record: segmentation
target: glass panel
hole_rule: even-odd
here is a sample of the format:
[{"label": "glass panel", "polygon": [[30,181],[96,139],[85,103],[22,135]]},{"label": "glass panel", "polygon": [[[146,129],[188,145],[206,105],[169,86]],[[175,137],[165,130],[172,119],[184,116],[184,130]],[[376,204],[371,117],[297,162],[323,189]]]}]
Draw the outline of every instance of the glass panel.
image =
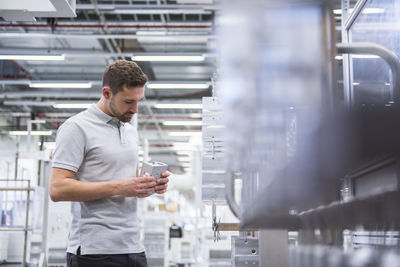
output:
[{"label": "glass panel", "polygon": [[[372,0],[367,2],[362,13],[357,18],[350,31],[350,42],[370,42],[382,45],[399,55],[400,51],[400,18],[398,15],[400,12],[400,2],[393,0]],[[392,85],[391,72],[389,66],[382,59],[375,56],[368,56],[352,55],[353,71],[353,82],[354,106],[368,106],[383,105],[390,106],[392,103]]]}]

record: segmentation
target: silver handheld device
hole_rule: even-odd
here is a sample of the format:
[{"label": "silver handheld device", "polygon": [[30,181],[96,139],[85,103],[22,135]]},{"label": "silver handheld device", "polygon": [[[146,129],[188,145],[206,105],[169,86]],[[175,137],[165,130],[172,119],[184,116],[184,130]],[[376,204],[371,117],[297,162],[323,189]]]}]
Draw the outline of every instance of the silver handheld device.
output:
[{"label": "silver handheld device", "polygon": [[142,169],[141,167],[140,177],[143,177],[146,173],[155,178],[156,180],[160,178],[162,173],[163,172],[167,170],[168,166],[167,164],[160,162],[143,162]]}]

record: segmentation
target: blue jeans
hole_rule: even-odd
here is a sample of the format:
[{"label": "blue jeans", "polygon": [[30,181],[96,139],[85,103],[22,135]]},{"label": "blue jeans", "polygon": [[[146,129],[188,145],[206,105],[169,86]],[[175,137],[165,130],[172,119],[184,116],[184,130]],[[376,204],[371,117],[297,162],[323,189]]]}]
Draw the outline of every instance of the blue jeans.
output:
[{"label": "blue jeans", "polygon": [[67,252],[67,267],[148,267],[145,253],[120,254],[90,255],[80,255],[79,249],[77,255],[72,254]]}]

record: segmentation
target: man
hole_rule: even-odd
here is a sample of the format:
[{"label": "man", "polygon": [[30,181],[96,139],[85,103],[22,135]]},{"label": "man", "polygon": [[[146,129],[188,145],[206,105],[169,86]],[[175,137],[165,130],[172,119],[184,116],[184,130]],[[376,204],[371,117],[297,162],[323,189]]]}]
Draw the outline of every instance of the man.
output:
[{"label": "man", "polygon": [[103,76],[103,86],[101,99],[86,110],[68,119],[58,130],[52,168],[50,188],[50,196],[53,201],[73,201],[71,209],[73,217],[70,232],[67,253],[67,265],[72,267],[79,266],[133,266],[138,267],[147,266],[144,248],[140,241],[139,226],[136,213],[137,199],[150,196],[152,191],[161,194],[166,193],[169,173],[164,172],[156,185],[154,177],[139,177],[138,166],[138,140],[137,133],[133,126],[128,123],[138,111],[138,105],[144,96],[144,88],[147,78],[140,68],[133,62],[122,60],[114,63],[107,67]]}]

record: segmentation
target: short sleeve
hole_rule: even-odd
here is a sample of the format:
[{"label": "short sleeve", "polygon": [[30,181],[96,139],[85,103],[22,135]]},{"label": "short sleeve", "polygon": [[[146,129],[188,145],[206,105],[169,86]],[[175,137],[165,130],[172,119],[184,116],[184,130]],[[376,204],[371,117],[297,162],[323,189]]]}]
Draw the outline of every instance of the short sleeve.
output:
[{"label": "short sleeve", "polygon": [[84,158],[85,152],[85,137],[82,129],[78,126],[76,122],[72,121],[67,121],[58,129],[56,137],[56,145],[55,150],[53,154],[52,165],[53,168],[60,168],[69,170],[77,172]]}]

